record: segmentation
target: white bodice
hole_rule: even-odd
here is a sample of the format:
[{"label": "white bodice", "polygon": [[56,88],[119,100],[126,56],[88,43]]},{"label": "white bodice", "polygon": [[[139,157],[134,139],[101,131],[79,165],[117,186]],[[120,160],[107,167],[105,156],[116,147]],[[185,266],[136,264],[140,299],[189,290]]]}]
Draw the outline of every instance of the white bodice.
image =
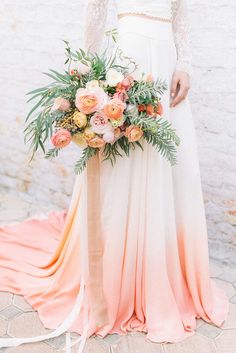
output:
[{"label": "white bodice", "polygon": [[117,11],[118,14],[125,13],[136,13],[169,19],[172,21],[172,25],[175,44],[177,51],[177,62],[176,69],[190,73],[191,71],[191,56],[189,44],[189,30],[188,21],[187,0],[88,0],[85,30],[85,45],[86,49],[90,49],[92,51],[99,51],[104,33],[108,8],[108,4],[111,2],[115,2]]},{"label": "white bodice", "polygon": [[136,13],[145,14],[153,16],[155,16],[167,19],[171,19],[171,0],[121,0],[117,0],[115,1],[117,8],[117,13]]}]

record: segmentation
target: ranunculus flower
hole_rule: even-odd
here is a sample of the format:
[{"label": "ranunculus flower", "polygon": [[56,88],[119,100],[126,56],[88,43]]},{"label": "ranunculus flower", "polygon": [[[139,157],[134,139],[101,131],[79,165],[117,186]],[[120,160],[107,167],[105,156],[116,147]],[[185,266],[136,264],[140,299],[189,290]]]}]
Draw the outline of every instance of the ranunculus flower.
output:
[{"label": "ranunculus flower", "polygon": [[133,142],[137,141],[142,137],[143,133],[142,129],[139,126],[135,125],[130,125],[130,126],[126,128],[124,135],[127,137],[129,142]]},{"label": "ranunculus flower", "polygon": [[108,117],[102,112],[97,112],[91,117],[90,121],[91,127],[93,131],[99,134],[102,134],[109,130],[112,130],[112,127],[109,121],[108,122]]},{"label": "ranunculus flower", "polygon": [[87,116],[83,113],[79,111],[75,111],[73,114],[73,120],[76,126],[80,128],[82,128],[86,126],[87,124]]},{"label": "ranunculus flower", "polygon": [[56,99],[55,97],[54,103],[52,107],[52,110],[55,111],[57,110],[62,111],[67,111],[69,110],[71,105],[69,100],[66,99],[62,97],[57,97]]},{"label": "ranunculus flower", "polygon": [[83,147],[87,147],[87,143],[84,137],[83,133],[79,132],[75,134],[72,137],[72,141],[78,145],[78,146]]},{"label": "ranunculus flower", "polygon": [[114,131],[110,130],[108,130],[108,131],[104,133],[103,138],[103,140],[107,143],[113,143],[115,140],[115,136]]},{"label": "ranunculus flower", "polygon": [[71,142],[72,138],[71,134],[68,130],[64,129],[61,129],[52,135],[51,140],[52,144],[57,148],[62,148],[66,146]]},{"label": "ranunculus flower", "polygon": [[87,129],[86,127],[83,133],[83,136],[87,142],[96,136],[96,134],[92,129],[91,127],[87,127]]},{"label": "ranunculus flower", "polygon": [[108,70],[106,76],[106,81],[109,86],[113,87],[115,86],[124,79],[124,75],[120,72],[113,68],[112,68]]},{"label": "ranunculus flower", "polygon": [[128,75],[122,80],[121,84],[124,89],[127,90],[132,86],[134,79],[132,75]]},{"label": "ranunculus flower", "polygon": [[163,113],[163,107],[161,103],[159,101],[156,106],[155,112],[157,112],[155,113],[161,116]]},{"label": "ranunculus flower", "polygon": [[116,128],[116,127],[120,127],[124,123],[126,119],[125,115],[122,115],[120,119],[118,120],[111,120],[111,125]]},{"label": "ranunculus flower", "polygon": [[154,114],[154,106],[152,104],[148,104],[146,107],[146,113],[151,116],[155,115]]},{"label": "ranunculus flower", "polygon": [[75,102],[77,109],[85,114],[90,114],[94,112],[102,109],[106,103],[108,99],[108,97],[104,90],[100,87],[98,87],[92,90],[89,90],[85,88],[80,88],[77,90]]},{"label": "ranunculus flower", "polygon": [[91,67],[89,63],[87,64],[85,64],[80,61],[77,64],[77,69],[79,73],[79,74],[84,75],[88,73],[91,69]]},{"label": "ranunculus flower", "polygon": [[112,120],[118,120],[121,118],[126,107],[126,104],[121,100],[117,98],[112,98],[104,107],[104,111],[108,118]]},{"label": "ranunculus flower", "polygon": [[97,136],[88,141],[88,145],[91,147],[96,148],[100,148],[104,146],[105,145],[105,141],[103,140],[104,139],[99,137]]},{"label": "ranunculus flower", "polygon": [[97,80],[92,80],[86,83],[86,87],[88,90],[92,90],[97,88],[98,86],[99,88],[99,81]]}]

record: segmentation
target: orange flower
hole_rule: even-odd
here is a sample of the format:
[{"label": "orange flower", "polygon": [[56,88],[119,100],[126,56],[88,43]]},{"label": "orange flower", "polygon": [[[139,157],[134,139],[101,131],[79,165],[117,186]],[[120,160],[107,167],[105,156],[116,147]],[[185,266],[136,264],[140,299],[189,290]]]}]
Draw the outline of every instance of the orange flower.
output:
[{"label": "orange flower", "polygon": [[124,135],[127,137],[129,142],[134,142],[138,140],[143,136],[143,132],[139,126],[135,125],[130,125],[130,126],[126,128]]},{"label": "orange flower", "polygon": [[68,130],[64,129],[61,129],[52,135],[51,140],[52,144],[57,148],[63,148],[68,145],[71,141],[72,137],[70,132]]},{"label": "orange flower", "polygon": [[163,107],[161,103],[159,101],[156,106],[155,112],[157,112],[155,113],[161,116],[163,113]]},{"label": "orange flower", "polygon": [[104,146],[105,145],[105,141],[101,138],[97,136],[88,141],[88,145],[93,148],[100,148]]},{"label": "orange flower", "polygon": [[154,106],[152,104],[148,104],[146,107],[146,110],[147,114],[151,116],[154,115]]},{"label": "orange flower", "polygon": [[146,105],[142,104],[141,103],[138,107],[138,111],[141,112],[146,110]]},{"label": "orange flower", "polygon": [[112,120],[120,120],[125,109],[126,105],[121,99],[117,98],[112,98],[104,107],[104,111],[107,117]]}]

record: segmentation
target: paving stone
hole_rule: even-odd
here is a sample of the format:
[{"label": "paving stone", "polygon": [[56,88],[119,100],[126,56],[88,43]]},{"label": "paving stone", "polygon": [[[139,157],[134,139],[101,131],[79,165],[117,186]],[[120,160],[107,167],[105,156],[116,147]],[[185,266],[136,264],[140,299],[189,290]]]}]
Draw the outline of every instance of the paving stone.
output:
[{"label": "paving stone", "polygon": [[236,349],[236,330],[226,330],[215,340],[216,346],[217,348],[219,353],[235,353]]},{"label": "paving stone", "polygon": [[219,263],[214,261],[210,261],[210,273],[211,277],[218,277],[222,274],[223,274],[224,269],[222,265]]},{"label": "paving stone", "polygon": [[66,341],[65,334],[62,335],[45,341],[45,342],[54,348],[58,349],[62,347],[64,347]]},{"label": "paving stone", "polygon": [[235,288],[232,283],[230,283],[221,279],[215,278],[214,280],[217,284],[220,287],[224,289],[226,293],[228,298],[230,298],[236,293]]},{"label": "paving stone", "polygon": [[236,280],[236,269],[227,268],[218,278],[222,279],[231,283],[234,283]]},{"label": "paving stone", "polygon": [[153,353],[163,353],[163,345],[158,343],[150,342],[150,341],[146,339],[146,334],[144,333],[136,333],[132,334],[128,334],[124,336],[122,336],[116,346],[112,347],[112,353],[146,353],[144,352]]},{"label": "paving stone", "polygon": [[[227,319],[223,325],[222,326],[223,329],[236,329],[236,304],[234,304],[230,303],[230,307],[229,312]],[[236,352],[236,349],[235,350]]]},{"label": "paving stone", "polygon": [[214,325],[210,325],[212,324],[204,323],[197,331],[197,332],[205,336],[213,339],[220,335],[222,333],[222,329]]},{"label": "paving stone", "polygon": [[205,321],[202,319],[197,319],[196,321],[196,325],[197,329],[203,325],[204,323],[205,325]]},{"label": "paving stone", "polygon": [[0,311],[6,307],[10,305],[11,305],[13,296],[13,294],[6,292],[0,292]]},{"label": "paving stone", "polygon": [[7,333],[7,329],[8,323],[6,320],[0,319],[0,336],[2,336],[6,334]]},{"label": "paving stone", "polygon": [[9,335],[15,337],[31,337],[48,333],[52,331],[45,328],[39,319],[38,314],[35,312],[29,312],[27,313],[23,313],[19,316],[12,320],[9,325],[8,332]]},{"label": "paving stone", "polygon": [[[88,338],[85,345],[83,353],[111,353],[109,345],[103,339],[99,337],[90,337],[92,338]],[[78,353],[79,343],[71,347],[71,349],[72,353]],[[65,350],[60,349],[56,352],[59,353],[65,353]]]},{"label": "paving stone", "polygon": [[[56,350],[55,350],[51,347],[47,345],[42,342],[38,343],[25,344],[17,347],[12,348],[8,348],[5,353],[56,353]],[[65,351],[63,352],[65,353]]]},{"label": "paving stone", "polygon": [[22,312],[23,311],[18,308],[12,305],[11,305],[7,307],[1,311],[0,312],[0,316],[7,320],[11,320],[15,317],[22,313]]},{"label": "paving stone", "polygon": [[184,341],[173,344],[166,344],[164,345],[165,353],[218,353],[216,350],[214,343],[212,340],[197,333],[194,333],[196,334],[192,336],[184,340]]},{"label": "paving stone", "polygon": [[104,339],[107,343],[111,345],[115,345],[119,342],[122,337],[121,335],[117,334],[109,334],[105,337],[104,338]]},{"label": "paving stone", "polygon": [[13,302],[14,306],[15,306],[19,308],[25,312],[34,311],[34,310],[29,303],[27,303],[25,299],[21,296],[17,295],[14,295],[13,300]]}]

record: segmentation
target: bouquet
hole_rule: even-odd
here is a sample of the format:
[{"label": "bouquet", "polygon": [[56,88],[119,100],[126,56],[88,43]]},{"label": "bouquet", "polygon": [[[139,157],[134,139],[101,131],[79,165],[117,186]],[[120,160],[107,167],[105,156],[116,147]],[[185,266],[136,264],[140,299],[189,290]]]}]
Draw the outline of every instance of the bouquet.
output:
[{"label": "bouquet", "polygon": [[[142,143],[144,139],[160,152],[172,165],[176,163],[176,147],[179,143],[179,139],[170,123],[162,118],[163,110],[161,102],[161,97],[167,88],[166,82],[160,79],[153,80],[152,76],[143,74],[141,79],[137,80],[134,76],[137,65],[132,59],[125,56],[119,48],[109,56],[106,49],[101,56],[82,50],[72,51],[68,42],[64,41],[66,45],[66,70],[62,73],[54,70],[44,73],[53,80],[49,85],[34,90],[28,93],[31,97],[28,101],[37,100],[26,118],[25,142],[30,142],[30,147],[32,151],[32,158],[38,149],[42,150],[46,158],[55,158],[60,151],[73,142],[82,148],[82,153],[75,166],[76,173],[82,172],[90,158],[100,152],[105,160],[110,160],[113,166],[117,157],[129,156],[131,149],[138,148],[143,149]],[[48,140],[52,142],[48,150],[45,145]]]}]

